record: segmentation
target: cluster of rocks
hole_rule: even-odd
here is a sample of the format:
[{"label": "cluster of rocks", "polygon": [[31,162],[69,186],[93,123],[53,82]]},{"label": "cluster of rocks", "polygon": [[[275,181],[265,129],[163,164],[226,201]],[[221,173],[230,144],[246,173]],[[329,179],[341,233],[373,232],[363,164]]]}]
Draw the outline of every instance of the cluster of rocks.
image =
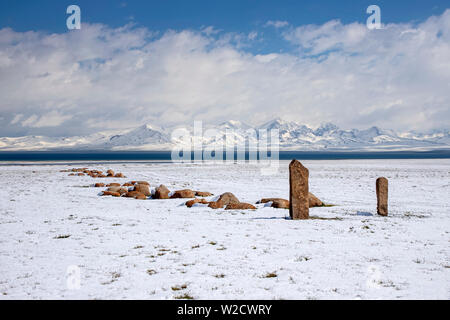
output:
[{"label": "cluster of rocks", "polygon": [[116,173],[112,170],[110,169],[106,171],[106,173],[101,172],[103,171],[95,170],[90,170],[87,168],[72,168],[74,169],[62,170],[59,172],[72,172],[68,175],[71,176],[86,176],[84,175],[90,176],[93,178],[126,178],[124,174],[122,173]]},{"label": "cluster of rocks", "polygon": [[[225,210],[254,210],[257,208],[251,204],[242,202],[240,202],[238,198],[233,194],[229,192],[226,192],[219,196],[219,197],[216,201],[212,201],[208,202],[203,199],[204,201],[199,203],[207,204],[209,208],[216,209],[224,208],[225,206]],[[189,206],[188,202],[186,205]]]},{"label": "cluster of rocks", "polygon": [[[289,209],[290,205],[290,201],[285,199],[279,198],[264,198],[257,202],[257,204],[263,203],[261,204],[263,204],[271,202],[271,207],[276,208]],[[309,191],[308,198],[308,202],[309,208],[317,207],[321,207],[325,205],[322,201]]]}]

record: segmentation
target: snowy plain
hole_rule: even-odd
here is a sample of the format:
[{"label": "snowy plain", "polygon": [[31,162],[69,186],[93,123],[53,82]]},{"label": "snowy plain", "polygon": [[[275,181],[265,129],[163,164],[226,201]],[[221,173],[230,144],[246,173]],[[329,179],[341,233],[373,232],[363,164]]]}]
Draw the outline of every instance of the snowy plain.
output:
[{"label": "snowy plain", "polygon": [[[250,164],[191,164],[121,162],[8,165],[0,166],[0,299],[177,299],[184,298],[207,299],[450,299],[450,159],[439,160],[377,160],[301,161],[310,171],[310,191],[332,207],[311,208],[310,215],[314,218],[307,221],[291,221],[288,210],[259,206],[256,211],[239,210],[235,211],[215,210],[201,206],[186,208],[183,199],[159,200],[139,200],[98,196],[102,189],[90,187],[96,182],[127,182],[131,180],[146,180],[154,187],[164,184],[171,190],[187,188],[215,193],[212,198],[225,192],[232,192],[243,202],[255,203],[259,199],[269,197],[289,198],[288,162],[282,161],[276,175],[261,176],[260,167]],[[111,169],[126,174],[126,179],[94,179],[90,177],[74,177],[58,171],[76,167],[104,170]],[[375,179],[382,175],[389,179],[389,217],[376,216]],[[73,280],[79,271],[79,283]]]}]

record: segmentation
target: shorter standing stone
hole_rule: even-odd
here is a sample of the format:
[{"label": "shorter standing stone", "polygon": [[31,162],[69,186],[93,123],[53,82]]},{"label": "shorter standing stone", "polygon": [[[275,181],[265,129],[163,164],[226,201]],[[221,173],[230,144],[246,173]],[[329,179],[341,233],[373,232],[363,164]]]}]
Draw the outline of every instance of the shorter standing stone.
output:
[{"label": "shorter standing stone", "polygon": [[377,213],[382,216],[387,216],[388,214],[388,179],[384,178],[385,177],[381,177],[376,180],[377,207]]},{"label": "shorter standing stone", "polygon": [[290,194],[289,205],[290,215],[291,219],[295,220],[300,219],[309,219],[309,170],[305,167],[298,161],[294,159],[290,162],[289,169]]}]

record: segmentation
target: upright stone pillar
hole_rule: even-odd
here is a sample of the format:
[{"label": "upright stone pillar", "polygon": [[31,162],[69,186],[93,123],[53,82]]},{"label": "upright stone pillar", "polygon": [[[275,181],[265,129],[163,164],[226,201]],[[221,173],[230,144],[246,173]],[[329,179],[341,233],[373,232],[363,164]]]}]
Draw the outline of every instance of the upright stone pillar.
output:
[{"label": "upright stone pillar", "polygon": [[388,214],[388,181],[385,177],[381,177],[376,180],[377,207],[377,213],[382,216],[387,216]]},{"label": "upright stone pillar", "polygon": [[289,166],[290,198],[289,207],[290,217],[295,220],[302,219],[309,219],[309,187],[308,183],[309,177],[309,173],[308,169],[303,166],[300,162],[294,159]]}]

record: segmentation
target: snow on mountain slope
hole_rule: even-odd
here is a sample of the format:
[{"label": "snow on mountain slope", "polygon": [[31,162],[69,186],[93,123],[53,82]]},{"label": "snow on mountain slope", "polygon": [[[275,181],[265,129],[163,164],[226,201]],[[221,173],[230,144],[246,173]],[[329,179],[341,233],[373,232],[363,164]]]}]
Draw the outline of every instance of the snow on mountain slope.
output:
[{"label": "snow on mountain slope", "polygon": [[[331,123],[325,123],[314,129],[294,121],[288,121],[277,118],[259,126],[253,127],[241,121],[230,120],[217,125],[203,125],[200,136],[195,137],[197,142],[205,148],[222,145],[227,133],[231,131],[234,135],[236,143],[244,143],[249,141],[255,145],[262,132],[278,129],[280,138],[279,142],[280,150],[302,151],[345,150],[421,150],[444,149],[450,148],[450,134],[448,130],[439,130],[426,134],[414,132],[399,133],[374,127],[364,130],[353,129],[349,130],[343,130]],[[170,150],[175,146],[190,144],[190,136],[186,141],[181,138],[172,137],[173,129],[166,129],[147,124],[138,127],[119,131],[100,132],[88,136],[68,137],[63,138],[38,136],[14,137],[0,137],[0,151],[77,150],[131,150],[135,151],[156,150]],[[184,131],[190,135],[194,134],[193,127],[186,127]]]}]

